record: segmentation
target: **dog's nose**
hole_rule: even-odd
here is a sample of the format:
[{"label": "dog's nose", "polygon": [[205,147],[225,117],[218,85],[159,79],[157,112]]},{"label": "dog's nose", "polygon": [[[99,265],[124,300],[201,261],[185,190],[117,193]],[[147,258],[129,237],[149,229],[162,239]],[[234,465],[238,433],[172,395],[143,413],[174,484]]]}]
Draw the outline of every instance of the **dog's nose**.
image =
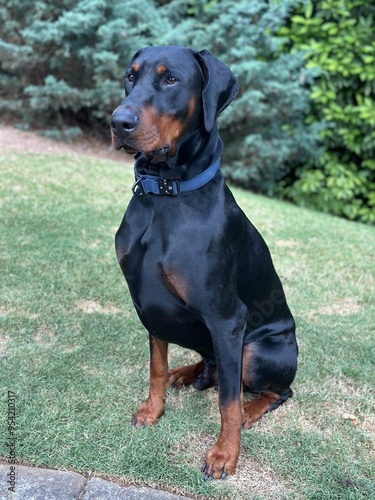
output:
[{"label": "dog's nose", "polygon": [[139,122],[139,117],[130,110],[118,108],[119,109],[115,110],[111,118],[111,128],[114,134],[121,136],[124,132],[130,132],[134,130],[137,126]]}]

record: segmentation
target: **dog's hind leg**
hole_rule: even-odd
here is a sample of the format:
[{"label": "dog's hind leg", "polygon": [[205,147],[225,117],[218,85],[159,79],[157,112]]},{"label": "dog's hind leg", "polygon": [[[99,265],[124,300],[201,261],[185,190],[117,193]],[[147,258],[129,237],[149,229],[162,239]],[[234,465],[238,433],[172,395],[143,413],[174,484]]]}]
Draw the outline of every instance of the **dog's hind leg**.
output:
[{"label": "dog's hind leg", "polygon": [[259,397],[251,401],[247,402],[243,405],[243,422],[242,427],[248,429],[266,413],[277,408],[293,395],[290,386],[295,376],[297,365],[297,348],[292,334],[287,334],[264,339],[256,343],[244,345],[243,354],[242,376],[244,391],[249,390],[259,395]]},{"label": "dog's hind leg", "polygon": [[275,409],[285,402],[288,398],[292,396],[292,392],[290,389],[284,394],[279,394],[269,391],[261,393],[259,397],[251,401],[244,403],[243,408],[243,420],[242,427],[245,429],[250,429],[253,425],[256,422],[266,413],[271,411]]},{"label": "dog's hind leg", "polygon": [[183,386],[193,384],[194,388],[198,390],[204,390],[212,386],[217,386],[217,371],[216,362],[214,362],[204,359],[195,364],[191,365],[178,367],[173,369],[168,372],[167,388],[174,387],[178,389]]}]

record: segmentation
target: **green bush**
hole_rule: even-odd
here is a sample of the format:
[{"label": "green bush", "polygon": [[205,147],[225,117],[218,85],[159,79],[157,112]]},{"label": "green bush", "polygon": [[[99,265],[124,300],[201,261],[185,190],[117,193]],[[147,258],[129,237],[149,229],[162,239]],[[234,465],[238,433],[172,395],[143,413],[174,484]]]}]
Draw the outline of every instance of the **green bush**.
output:
[{"label": "green bush", "polygon": [[290,26],[281,28],[279,33],[291,41],[287,49],[304,50],[308,68],[320,67],[322,73],[312,89],[313,111],[309,118],[310,122],[325,120],[329,125],[322,135],[326,151],[319,159],[296,169],[293,176],[284,182],[283,194],[295,202],[359,221],[375,223],[375,40],[374,35],[375,13],[375,5],[367,0],[319,0],[306,2],[291,18]]},{"label": "green bush", "polygon": [[197,49],[206,48],[229,66],[240,81],[240,94],[224,113],[219,123],[221,134],[225,142],[223,161],[225,175],[236,183],[259,192],[272,193],[277,181],[298,166],[319,153],[318,140],[322,125],[318,123],[306,124],[304,120],[309,110],[309,90],[315,71],[305,69],[301,53],[277,55],[283,42],[275,35],[288,18],[291,8],[296,5],[297,1],[269,2],[264,1],[226,0],[211,2],[196,1],[187,8],[181,0],[174,0],[164,7],[166,17],[173,20],[174,27],[162,37],[163,43],[187,45]]}]

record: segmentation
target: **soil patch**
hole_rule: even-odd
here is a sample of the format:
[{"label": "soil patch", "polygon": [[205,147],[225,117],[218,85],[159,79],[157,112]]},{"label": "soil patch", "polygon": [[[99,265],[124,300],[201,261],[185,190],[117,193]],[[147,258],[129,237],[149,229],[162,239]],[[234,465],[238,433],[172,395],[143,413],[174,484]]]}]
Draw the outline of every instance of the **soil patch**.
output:
[{"label": "soil patch", "polygon": [[8,125],[0,124],[0,153],[7,151],[14,151],[22,153],[29,152],[53,154],[78,154],[124,162],[133,163],[133,157],[127,154],[122,150],[118,151],[114,149],[110,141],[98,131],[94,130],[89,134],[84,135],[79,141],[72,143],[57,141],[44,137],[33,131],[23,131]]}]

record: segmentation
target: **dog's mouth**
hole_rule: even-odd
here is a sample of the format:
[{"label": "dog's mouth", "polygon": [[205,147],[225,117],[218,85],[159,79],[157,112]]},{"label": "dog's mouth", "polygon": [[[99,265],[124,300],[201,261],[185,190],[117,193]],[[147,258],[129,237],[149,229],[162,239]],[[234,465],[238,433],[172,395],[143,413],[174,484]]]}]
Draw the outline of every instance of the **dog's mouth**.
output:
[{"label": "dog's mouth", "polygon": [[170,145],[164,145],[163,147],[155,149],[151,149],[151,150],[146,147],[140,147],[131,141],[125,142],[123,138],[119,138],[113,134],[113,144],[116,150],[124,149],[126,153],[130,154],[143,153],[150,156],[165,157],[168,153],[170,149]]},{"label": "dog's mouth", "polygon": [[119,151],[122,147],[124,149],[126,153],[131,154],[136,154],[138,151],[135,149],[131,147],[126,145],[127,144],[122,144],[124,145],[116,146],[117,151],[118,149]]},{"label": "dog's mouth", "polygon": [[123,139],[124,138],[119,137],[115,134],[114,134],[112,130],[112,142],[115,149],[118,150],[124,149],[126,153],[130,154],[134,154],[138,152],[138,149],[137,149],[133,146],[125,143]]}]

